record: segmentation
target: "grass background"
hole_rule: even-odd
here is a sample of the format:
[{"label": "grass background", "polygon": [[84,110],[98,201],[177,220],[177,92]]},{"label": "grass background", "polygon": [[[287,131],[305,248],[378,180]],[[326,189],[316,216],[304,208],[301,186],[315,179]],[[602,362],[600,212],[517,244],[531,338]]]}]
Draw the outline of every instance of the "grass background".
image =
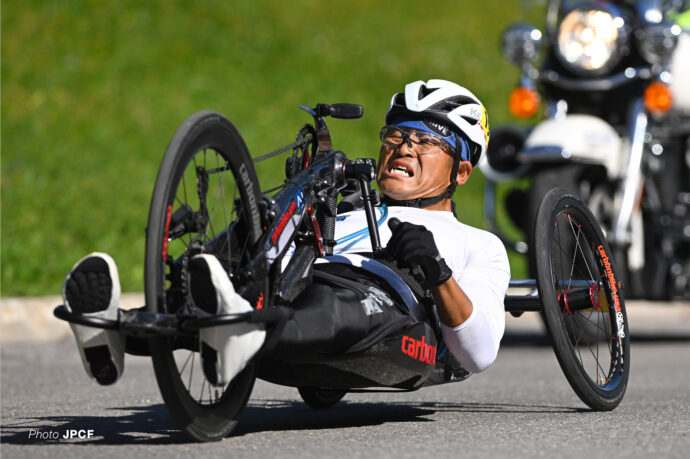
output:
[{"label": "grass background", "polygon": [[[310,118],[296,107],[300,104],[354,102],[366,107],[362,120],[330,120],[334,146],[354,157],[376,157],[379,146],[377,135],[392,93],[403,89],[405,82],[442,77],[469,87],[486,104],[492,125],[513,121],[506,112],[507,95],[517,81],[518,71],[502,60],[499,43],[501,30],[515,20],[530,20],[540,26],[544,7],[534,2],[496,0],[423,2],[404,0],[393,2],[300,0],[287,2],[264,0],[250,1],[212,0],[186,1],[6,0],[2,2],[2,134],[1,295],[59,294],[65,274],[82,255],[95,250],[109,252],[118,261],[123,291],[142,291],[145,232],[149,201],[157,171],[168,141],[185,118],[200,109],[220,110],[236,124],[255,157],[292,141],[297,129]],[[455,194],[461,219],[468,224],[483,227],[483,178],[477,170],[468,184]],[[277,185],[282,178],[283,159],[263,163],[257,168],[262,186]],[[522,261],[514,257],[514,274],[522,273]]]}]

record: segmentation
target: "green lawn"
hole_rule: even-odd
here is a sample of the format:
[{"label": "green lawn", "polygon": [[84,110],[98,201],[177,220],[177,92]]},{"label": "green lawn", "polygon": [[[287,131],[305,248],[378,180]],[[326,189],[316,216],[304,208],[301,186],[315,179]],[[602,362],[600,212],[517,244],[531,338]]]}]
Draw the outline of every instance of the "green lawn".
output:
[{"label": "green lawn", "polygon": [[[418,2],[330,1],[186,1],[6,0],[2,2],[2,234],[2,296],[58,294],[66,272],[78,258],[94,249],[111,253],[119,264],[123,291],[142,291],[145,230],[150,196],[162,154],[179,124],[196,110],[211,109],[225,113],[238,127],[255,157],[290,142],[301,124],[310,121],[297,105],[354,101],[366,107],[362,120],[331,120],[334,145],[353,158],[376,156],[379,147],[377,135],[391,94],[411,80],[437,78],[454,80],[472,89],[485,102],[493,125],[511,120],[506,111],[506,96],[517,80],[517,71],[502,60],[499,48],[500,31],[510,22],[540,16],[537,6],[523,12],[522,3],[499,0]],[[463,222],[483,226],[481,172],[455,195]],[[261,184],[276,185],[281,179],[282,161],[274,160],[258,167]]]}]

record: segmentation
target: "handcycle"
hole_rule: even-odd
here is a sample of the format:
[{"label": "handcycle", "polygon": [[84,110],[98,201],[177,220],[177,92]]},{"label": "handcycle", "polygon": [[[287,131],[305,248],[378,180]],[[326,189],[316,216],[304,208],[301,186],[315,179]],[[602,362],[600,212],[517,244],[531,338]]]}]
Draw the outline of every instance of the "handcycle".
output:
[{"label": "handcycle", "polygon": [[[229,383],[219,387],[206,380],[201,365],[198,333],[201,328],[243,322],[263,323],[270,335],[292,316],[289,305],[309,283],[315,259],[333,254],[339,195],[358,190],[340,202],[358,202],[366,214],[373,259],[383,257],[375,212],[377,195],[370,185],[375,176],[374,159],[349,160],[344,153],[333,149],[325,117],[353,119],[363,116],[362,106],[351,104],[300,106],[312,116],[315,125],[304,124],[293,143],[253,160],[240,134],[229,120],[217,112],[203,111],[192,115],[181,125],[168,146],[155,183],[146,233],[145,284],[145,307],[137,310],[120,310],[118,321],[83,316],[58,305],[54,315],[70,322],[99,328],[120,330],[130,340],[146,343],[163,399],[174,422],[191,439],[201,441],[219,440],[231,432],[248,402],[256,377],[296,388],[305,402],[315,408],[329,408],[350,392],[385,390],[413,391],[429,385],[460,381],[469,375],[448,361],[435,360],[426,347],[409,348],[410,333],[383,337],[365,349],[313,359],[295,359],[271,365],[262,365],[263,348],[247,367]],[[594,411],[612,410],[621,402],[626,389],[630,365],[630,341],[624,300],[609,247],[596,219],[582,202],[564,190],[554,189],[543,198],[535,223],[537,279],[511,280],[510,287],[528,289],[530,293],[506,295],[505,311],[519,317],[525,311],[542,311],[557,359],[569,384],[582,401]],[[250,313],[209,316],[197,314],[189,290],[189,258],[198,253],[214,253],[226,270],[237,292],[255,307]],[[285,182],[276,189],[261,192],[254,163],[284,152],[293,152],[285,161]],[[594,325],[597,335],[583,334],[583,322]],[[406,274],[418,280],[424,273],[414,269]],[[421,330],[421,343],[434,339]]]}]

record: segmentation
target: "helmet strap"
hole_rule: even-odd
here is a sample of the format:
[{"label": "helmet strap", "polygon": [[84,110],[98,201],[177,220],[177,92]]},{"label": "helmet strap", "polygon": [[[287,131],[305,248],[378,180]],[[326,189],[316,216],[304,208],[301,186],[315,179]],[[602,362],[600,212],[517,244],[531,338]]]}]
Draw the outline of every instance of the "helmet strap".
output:
[{"label": "helmet strap", "polygon": [[382,202],[388,206],[398,206],[407,207],[424,208],[432,205],[437,203],[450,196],[449,194],[449,190],[447,190],[442,194],[434,197],[426,198],[420,198],[409,200],[396,200],[384,194],[383,193],[383,197]]}]

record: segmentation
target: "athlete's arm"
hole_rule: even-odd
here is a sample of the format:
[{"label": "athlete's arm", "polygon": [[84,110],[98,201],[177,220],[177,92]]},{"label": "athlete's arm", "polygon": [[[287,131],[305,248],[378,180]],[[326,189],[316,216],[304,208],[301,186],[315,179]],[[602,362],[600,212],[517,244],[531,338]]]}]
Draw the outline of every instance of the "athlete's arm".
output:
[{"label": "athlete's arm", "polygon": [[465,369],[474,372],[483,371],[495,361],[505,325],[504,298],[510,276],[506,253],[500,241],[494,237],[481,236],[466,243],[477,246],[466,249],[462,271],[456,277],[439,253],[431,232],[424,226],[390,220],[392,235],[386,248],[396,259],[399,265],[411,268],[420,267],[425,275],[423,286],[430,289],[434,298],[444,339],[449,349]]},{"label": "athlete's arm", "polygon": [[439,285],[431,288],[432,295],[437,308],[437,312],[441,323],[448,327],[454,328],[464,323],[471,315],[473,311],[473,305],[471,301],[453,278],[451,278]]},{"label": "athlete's arm", "polygon": [[510,270],[505,249],[500,241],[492,235],[484,236],[481,241],[473,241],[479,249],[469,254],[464,268],[453,280],[462,295],[447,294],[446,289],[453,293],[454,288],[453,284],[440,286],[438,294],[432,289],[437,306],[437,311],[441,324],[441,329],[445,343],[464,368],[475,373],[485,370],[495,361],[505,327],[505,316],[504,301],[510,277]]}]

